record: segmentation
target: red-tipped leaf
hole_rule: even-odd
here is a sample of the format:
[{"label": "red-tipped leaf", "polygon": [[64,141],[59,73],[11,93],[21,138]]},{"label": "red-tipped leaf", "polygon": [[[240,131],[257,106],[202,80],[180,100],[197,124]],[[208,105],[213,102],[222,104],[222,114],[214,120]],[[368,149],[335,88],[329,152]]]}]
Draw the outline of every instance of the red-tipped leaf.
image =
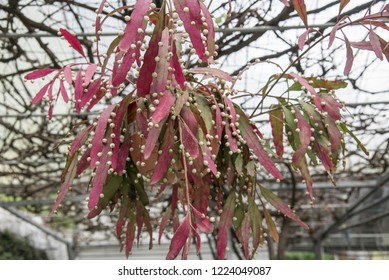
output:
[{"label": "red-tipped leaf", "polygon": [[218,229],[217,242],[217,258],[222,261],[225,257],[226,249],[228,241],[228,233],[230,230],[234,214],[236,204],[235,200],[236,196],[234,191],[231,191],[228,197],[224,206],[223,211],[221,215]]},{"label": "red-tipped leaf", "polygon": [[168,207],[162,216],[159,226],[159,233],[158,240],[158,244],[160,244],[162,236],[163,233],[169,220],[171,217],[171,207]]},{"label": "red-tipped leaf", "polygon": [[347,75],[350,73],[353,63],[354,58],[353,53],[353,51],[349,41],[347,37],[345,36],[344,36],[346,47],[347,54],[346,55],[346,62],[343,74],[346,75]]},{"label": "red-tipped leaf", "polygon": [[[109,146],[111,142],[109,139],[107,143],[103,148],[102,152],[102,156],[99,159],[100,165],[97,166],[95,171],[95,175],[93,178],[92,182],[92,186],[89,197],[88,206],[89,210],[90,210],[94,209],[97,205],[100,198],[100,194],[102,193],[103,189],[105,183],[107,178],[107,174],[110,167],[107,163],[108,162],[110,158],[108,154],[109,150]],[[93,146],[92,149],[93,151]]]},{"label": "red-tipped leaf", "polygon": [[288,0],[278,0],[281,2],[287,7],[291,6],[290,5]]},{"label": "red-tipped leaf", "polygon": [[151,38],[149,44],[149,46],[144,56],[144,62],[141,68],[139,73],[139,77],[137,81],[137,93],[139,97],[144,97],[150,93],[150,89],[152,80],[153,80],[152,73],[155,71],[156,65],[155,57],[157,57],[159,49],[158,43],[161,39],[162,35],[162,26],[157,25]]},{"label": "red-tipped leaf", "polygon": [[315,90],[309,83],[306,79],[299,75],[295,74],[291,73],[293,74],[288,74],[300,83],[313,97],[314,102],[317,108],[321,111],[322,111],[322,108],[319,95],[317,93]]},{"label": "red-tipped leaf", "polygon": [[189,128],[193,135],[198,135],[199,122],[196,118],[190,107],[184,106],[181,110],[181,116],[183,120]]},{"label": "red-tipped leaf", "polygon": [[167,260],[171,260],[175,259],[186,243],[188,239],[190,231],[191,230],[189,221],[190,217],[188,212],[185,217],[182,223],[181,224],[175,232],[170,244],[169,251],[166,257]]},{"label": "red-tipped leaf", "polygon": [[301,221],[299,217],[289,208],[287,204],[283,202],[280,198],[273,193],[273,192],[266,188],[261,186],[260,188],[263,196],[268,202],[285,215],[287,216],[296,222],[305,229],[307,230],[309,229],[308,225]]},{"label": "red-tipped leaf", "polygon": [[381,60],[383,60],[383,55],[379,38],[377,34],[370,28],[369,35],[370,43],[374,52],[377,55],[375,56]]},{"label": "red-tipped leaf", "polygon": [[299,160],[294,163],[294,166],[299,169],[300,172],[305,182],[307,189],[308,194],[312,202],[314,197],[313,194],[313,181],[309,171],[307,161],[305,157],[301,157]]},{"label": "red-tipped leaf", "polygon": [[308,28],[307,12],[305,2],[304,0],[292,0],[293,5],[298,15],[301,19],[303,22],[305,27]]},{"label": "red-tipped leaf", "polygon": [[70,156],[73,156],[85,143],[88,138],[90,132],[92,128],[92,126],[89,126],[80,131],[74,139],[71,145],[69,153]]},{"label": "red-tipped leaf", "polygon": [[152,2],[152,0],[145,0],[141,1],[136,1],[135,4],[134,8],[131,14],[131,18],[129,22],[127,24],[124,31],[124,34],[119,44],[119,48],[123,51],[127,51],[130,47],[130,45],[136,42],[136,38],[138,33],[137,30],[142,27],[144,19],[144,17],[147,13]]},{"label": "red-tipped leaf", "polygon": [[61,203],[72,184],[74,178],[76,174],[77,168],[78,159],[77,154],[73,156],[69,157],[66,165],[62,175],[63,184],[61,185],[59,193],[55,201],[55,203],[49,215],[51,215],[54,213]]},{"label": "red-tipped leaf", "polygon": [[72,73],[71,68],[70,66],[66,66],[63,71],[65,79],[69,85],[72,85],[73,82],[72,77]]},{"label": "red-tipped leaf", "polygon": [[239,239],[242,244],[244,255],[246,259],[249,259],[250,258],[249,247],[249,243],[251,232],[250,230],[251,226],[251,220],[250,215],[246,214],[244,217],[240,227],[238,231],[237,230],[239,238]]},{"label": "red-tipped leaf", "polygon": [[[99,152],[102,152],[103,148],[103,140],[108,122],[108,120],[110,117],[111,113],[115,107],[117,105],[113,104],[106,108],[101,115],[100,114],[99,120],[95,129],[95,134],[92,140],[91,159],[91,167],[93,168],[97,165],[95,165],[99,158],[98,155]],[[110,137],[107,138],[110,139]]]},{"label": "red-tipped leaf", "polygon": [[[202,23],[201,16],[202,18],[200,4],[198,0],[173,0],[176,10],[176,11],[183,22],[185,29],[188,33],[194,48],[197,54],[201,60],[206,61],[208,60],[205,54],[205,47],[201,38]],[[192,21],[194,23],[192,26]]]},{"label": "red-tipped leaf", "polygon": [[82,99],[83,93],[83,86],[82,73],[82,69],[79,69],[79,70],[76,76],[75,83],[75,91],[74,95],[76,106],[77,113],[78,112],[80,112],[81,108],[80,103]]},{"label": "red-tipped leaf", "polygon": [[257,205],[252,197],[249,197],[248,210],[248,214],[250,217],[250,221],[251,221],[250,225],[252,232],[252,245],[253,253],[254,251],[255,253],[259,246],[263,241],[262,221],[261,213],[260,212]]},{"label": "red-tipped leaf", "polygon": [[[113,129],[113,135],[116,135],[115,136],[112,140],[114,146],[112,150],[112,168],[115,170],[120,170],[117,167],[119,157],[125,157],[126,154],[119,154],[120,146],[120,138],[123,120],[128,112],[129,100],[129,98],[125,98],[118,104],[120,104],[118,108],[116,109],[114,118],[113,119],[114,128]],[[122,146],[129,146],[129,144],[125,142],[123,142]],[[127,150],[127,148],[123,148],[125,149],[121,151],[123,151]],[[124,165],[123,167],[120,167],[120,169],[123,169]]]},{"label": "red-tipped leaf", "polygon": [[277,242],[279,241],[279,235],[274,221],[271,216],[271,215],[265,206],[265,205],[261,198],[260,200],[263,207],[263,210],[267,226],[268,231],[271,237]]},{"label": "red-tipped leaf", "polygon": [[157,168],[154,171],[153,175],[152,175],[150,184],[152,185],[158,183],[164,176],[170,166],[173,155],[170,151],[174,144],[173,136],[174,136],[173,126],[172,122],[170,122],[164,136],[164,144],[162,148],[162,152],[158,159],[157,166],[156,164]]},{"label": "red-tipped leaf", "polygon": [[310,143],[311,132],[311,128],[309,124],[305,119],[297,108],[295,108],[295,116],[297,120],[297,124],[299,131],[298,135],[300,140],[300,145],[297,150],[293,155],[292,160],[293,164],[297,163],[302,157],[304,157],[308,147]]},{"label": "red-tipped leaf", "polygon": [[[353,42],[349,41],[348,44],[349,42],[350,47],[357,48],[357,49],[373,51],[373,49],[371,43],[368,41]],[[346,38],[345,41],[347,44]]]},{"label": "red-tipped leaf", "polygon": [[281,108],[273,107],[269,113],[270,122],[272,130],[272,134],[275,147],[277,156],[281,158],[284,152],[283,138],[283,134],[284,122],[283,112]]},{"label": "red-tipped leaf", "polygon": [[[119,67],[115,61],[114,69],[112,77],[112,85],[117,88],[120,84],[124,82],[126,78],[128,73],[130,70],[132,65],[135,61],[136,60],[136,56],[134,56],[135,52],[135,50],[129,49],[122,59],[122,62]],[[142,41],[144,36],[141,36],[143,37],[138,40]],[[138,44],[135,48],[139,48]],[[122,57],[119,55],[117,55],[117,57]]]},{"label": "red-tipped leaf", "polygon": [[171,92],[167,90],[165,92],[164,90],[164,95],[158,99],[159,103],[156,107],[156,109],[151,118],[153,123],[158,123],[164,119],[166,118],[175,102],[175,99]]},{"label": "red-tipped leaf", "polygon": [[184,121],[180,121],[180,125],[182,133],[181,139],[182,143],[184,146],[186,151],[190,154],[193,159],[197,158],[199,154],[199,144],[197,139],[188,126]]},{"label": "red-tipped leaf", "polygon": [[218,103],[215,98],[213,98],[214,102],[215,114],[216,132],[216,134],[218,137],[217,139],[221,140],[222,133],[223,129],[222,120],[221,111],[218,105]]},{"label": "red-tipped leaf", "polygon": [[338,127],[333,119],[329,117],[326,117],[324,121],[325,121],[328,133],[330,138],[331,146],[331,151],[333,154],[337,154],[338,151],[342,144],[341,142],[342,138],[342,135]]},{"label": "red-tipped leaf", "polygon": [[60,89],[61,95],[65,103],[66,103],[70,100],[69,99],[66,89],[64,85],[64,81],[62,80],[60,80]]},{"label": "red-tipped leaf", "polygon": [[208,167],[215,176],[217,173],[217,169],[215,164],[212,158],[211,152],[208,147],[204,146],[203,145],[202,149],[205,154],[204,156],[204,160],[208,163]]},{"label": "red-tipped leaf", "polygon": [[[215,52],[215,29],[213,20],[210,13],[208,9],[204,3],[200,1],[200,6],[203,14],[205,18],[205,23],[206,21],[208,33],[206,34],[207,42],[207,50],[210,56],[213,56]],[[212,60],[209,60],[209,62],[212,62]]]},{"label": "red-tipped leaf", "polygon": [[89,163],[88,158],[90,157],[90,153],[91,149],[89,148],[87,148],[87,149],[81,157],[78,162],[77,167],[77,171],[76,176],[78,176],[82,174],[89,166]]},{"label": "red-tipped leaf", "polygon": [[309,34],[309,30],[307,30],[301,34],[298,39],[298,46],[300,50],[303,50],[305,43]]},{"label": "red-tipped leaf", "polygon": [[39,78],[44,77],[53,72],[59,69],[46,68],[42,68],[44,69],[39,69],[32,72],[31,72],[24,77],[24,79],[29,80],[33,80]]},{"label": "red-tipped leaf", "polygon": [[350,1],[351,0],[340,0],[339,15],[345,7]]},{"label": "red-tipped leaf", "polygon": [[200,212],[195,208],[192,206],[191,205],[192,214],[195,220],[196,224],[196,225],[200,230],[201,232],[208,233],[208,234],[212,233],[214,229],[214,225],[207,219],[205,214]]},{"label": "red-tipped leaf", "polygon": [[[95,26],[95,33],[98,40],[99,36],[99,32],[97,32],[101,30],[101,17],[97,16],[96,15]],[[107,0],[102,0],[99,7],[97,11],[97,14],[102,14],[102,12],[105,6],[105,4]]]},{"label": "red-tipped leaf", "polygon": [[85,55],[83,49],[79,40],[73,35],[68,31],[66,29],[60,28],[60,32],[62,36],[66,39],[73,49],[75,50],[83,56],[85,57]]},{"label": "red-tipped leaf", "polygon": [[328,157],[328,153],[324,147],[316,141],[315,142],[315,151],[318,157],[322,162],[323,166],[326,170],[327,172],[331,172],[333,168],[333,164],[329,156]]},{"label": "red-tipped leaf", "polygon": [[88,88],[86,94],[82,96],[81,101],[80,103],[79,101],[79,107],[81,108],[83,107],[89,102],[93,99],[93,97],[97,95],[101,88],[101,77],[99,77],[99,78],[93,81]]},{"label": "red-tipped leaf", "polygon": [[233,131],[236,131],[236,125],[237,121],[236,112],[234,106],[234,105],[228,97],[225,97],[225,104],[227,105],[227,109],[230,113],[229,119],[232,126]]},{"label": "red-tipped leaf", "polygon": [[213,68],[197,67],[198,68],[191,69],[190,72],[196,74],[201,74],[205,76],[206,77],[216,77],[223,80],[228,81],[232,81],[232,77],[227,73],[224,71],[220,69]]},{"label": "red-tipped leaf", "polygon": [[126,238],[125,249],[125,253],[128,258],[131,253],[135,237],[135,219],[132,213],[130,220],[129,219],[127,223]]},{"label": "red-tipped leaf", "polygon": [[49,87],[52,83],[53,82],[50,82],[48,83],[40,89],[40,90],[35,96],[32,100],[32,104],[36,104],[40,102],[46,93]]},{"label": "red-tipped leaf", "polygon": [[150,157],[152,153],[156,148],[157,143],[159,136],[161,132],[162,127],[165,121],[163,121],[157,125],[159,126],[157,127],[153,126],[150,130],[147,137],[145,145],[144,153],[144,157],[146,160]]},{"label": "red-tipped leaf", "polygon": [[330,117],[335,120],[339,120],[341,119],[341,115],[340,110],[342,107],[342,105],[334,99],[334,97],[327,93],[324,92],[320,94],[320,97],[323,103],[324,102],[323,110],[327,112]]},{"label": "red-tipped leaf", "polygon": [[172,54],[173,54],[171,62],[172,66],[172,67],[175,71],[174,72],[176,81],[180,86],[182,90],[186,90],[186,86],[185,85],[186,79],[183,73],[183,72],[179,59],[177,51],[176,43],[173,43],[172,48]]},{"label": "red-tipped leaf", "polygon": [[97,69],[97,65],[95,64],[90,64],[85,71],[84,84],[87,85],[88,85],[91,80]]},{"label": "red-tipped leaf", "polygon": [[332,45],[336,37],[336,34],[338,30],[339,26],[341,22],[342,21],[338,21],[332,29],[329,37],[329,42],[328,47],[329,49]]},{"label": "red-tipped leaf", "polygon": [[265,169],[273,176],[278,179],[283,179],[281,174],[271,159],[262,146],[256,133],[254,132],[252,127],[248,118],[243,111],[236,106],[237,112],[240,116],[239,123],[239,127],[242,136],[246,142],[249,148],[253,150],[255,155],[257,156],[258,160]]},{"label": "red-tipped leaf", "polygon": [[150,90],[153,94],[155,92],[159,94],[165,91],[169,74],[169,70],[170,62],[168,61],[169,51],[169,33],[168,28],[164,28],[162,32],[161,38],[159,42],[158,41],[159,47],[158,55],[159,59],[155,72],[157,76],[153,78],[152,84]]},{"label": "red-tipped leaf", "polygon": [[229,149],[234,153],[238,151],[238,148],[237,141],[232,135],[231,129],[230,128],[228,124],[228,122],[225,127],[226,138],[227,137],[228,137],[227,142],[228,140]]},{"label": "red-tipped leaf", "polygon": [[192,230],[192,232],[195,236],[196,240],[196,254],[199,255],[201,250],[201,238],[199,234],[193,226],[191,226]]}]

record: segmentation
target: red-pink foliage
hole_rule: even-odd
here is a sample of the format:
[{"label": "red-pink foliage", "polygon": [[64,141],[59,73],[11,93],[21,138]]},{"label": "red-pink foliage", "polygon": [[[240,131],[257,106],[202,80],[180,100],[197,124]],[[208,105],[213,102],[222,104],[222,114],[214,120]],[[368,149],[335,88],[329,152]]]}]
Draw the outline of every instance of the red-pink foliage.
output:
[{"label": "red-pink foliage", "polygon": [[[262,134],[240,107],[232,101],[236,79],[220,69],[210,67],[214,60],[215,50],[215,27],[206,5],[197,0],[169,0],[170,11],[163,5],[161,9],[148,1],[137,1],[122,35],[113,40],[105,56],[98,56],[98,64],[85,62],[66,65],[61,69],[39,69],[25,76],[28,81],[56,73],[31,101],[35,104],[47,94],[50,104],[49,115],[60,94],[65,102],[72,100],[78,112],[92,110],[102,98],[116,96],[120,90],[125,97],[105,108],[94,122],[79,132],[71,144],[67,163],[62,177],[63,183],[52,211],[56,211],[75,177],[88,170],[92,172],[88,206],[90,211],[88,218],[96,217],[106,208],[118,210],[116,230],[118,236],[124,235],[123,244],[127,256],[131,253],[133,242],[140,239],[143,227],[149,233],[151,249],[154,229],[147,210],[152,185],[159,185],[157,196],[172,194],[170,201],[161,217],[158,243],[171,219],[174,231],[167,259],[175,259],[181,251],[182,258],[186,258],[193,236],[199,252],[201,240],[199,232],[211,234],[217,228],[217,258],[225,259],[229,233],[231,226],[242,244],[245,258],[252,258],[263,241],[262,217],[259,207],[265,200],[306,229],[307,225],[283,202],[274,193],[262,186],[258,189],[257,171],[262,167],[275,179],[282,180],[282,174],[264,146]],[[294,82],[287,90],[305,93],[299,102],[292,103],[280,97],[269,113],[276,155],[283,158],[285,140],[294,151],[291,163],[300,172],[306,183],[309,196],[313,199],[313,185],[308,166],[308,159],[315,163],[319,158],[329,174],[335,170],[342,150],[343,132],[353,135],[342,121],[340,110],[342,106],[333,94],[333,90],[347,86],[340,80],[330,81],[291,73],[272,76],[268,81],[290,80]],[[369,15],[358,21],[369,26],[369,42],[351,42],[345,37],[347,50],[345,74],[350,72],[353,59],[352,48],[373,51],[379,59],[389,58],[387,42],[377,35],[371,26],[387,28],[381,21],[389,12]],[[304,46],[308,34],[316,30],[308,29],[307,11],[304,1],[291,1],[308,31],[299,38],[300,49]],[[74,50],[85,57],[82,46],[76,37],[61,27],[60,32]],[[268,211],[264,208],[264,214],[271,236],[277,241],[278,234]],[[336,32],[347,26],[338,22],[329,35],[331,44],[336,40]],[[220,215],[218,224],[209,207],[213,200]],[[188,64],[196,64],[196,59],[186,53],[197,54],[198,61],[208,66],[188,68]],[[96,38],[98,39],[103,20],[96,16]],[[64,81],[74,88],[74,96],[69,98]],[[59,82],[58,96],[53,99],[53,87]],[[350,1],[341,1],[340,12]],[[101,2],[98,14],[102,14],[105,1]],[[101,47],[97,41],[98,54]],[[280,1],[287,5],[289,1]],[[152,35],[147,34],[152,29]]]}]

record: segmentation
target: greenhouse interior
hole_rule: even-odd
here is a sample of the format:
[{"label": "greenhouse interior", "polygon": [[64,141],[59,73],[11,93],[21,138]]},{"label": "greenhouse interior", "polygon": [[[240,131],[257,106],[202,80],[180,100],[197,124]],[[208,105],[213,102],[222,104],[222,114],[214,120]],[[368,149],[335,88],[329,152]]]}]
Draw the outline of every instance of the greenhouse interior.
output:
[{"label": "greenhouse interior", "polygon": [[[297,6],[296,1],[262,0],[185,1],[175,0],[153,1],[125,0],[87,1],[0,0],[0,259],[107,260],[138,260],[174,258],[202,259],[223,259],[358,260],[389,260],[389,81],[389,43],[389,3],[385,1],[305,1],[306,7]],[[100,178],[98,164],[74,179],[64,192],[72,162],[73,139],[83,130],[91,137],[100,134],[97,130],[107,108],[119,108],[114,105],[137,95],[142,77],[147,75],[147,55],[156,46],[156,54],[162,54],[166,35],[175,40],[165,52],[174,58],[167,66],[178,67],[172,77],[175,89],[166,85],[166,90],[188,92],[190,97],[181,104],[163,103],[177,138],[195,142],[200,148],[187,147],[184,141],[176,150],[188,149],[166,166],[167,173],[174,173],[174,165],[186,174],[167,174],[156,184],[150,171],[107,172],[109,178],[118,178],[131,186],[141,180],[143,189],[128,189],[119,197],[115,189],[102,208],[91,207],[95,178]],[[230,104],[230,119],[253,121],[255,139],[260,145],[264,160],[247,154],[257,152],[251,138],[245,140],[242,121],[237,132],[233,123],[222,130],[219,154],[213,158],[207,152],[213,137],[200,131],[208,128],[201,121],[209,111],[197,109],[201,100],[212,103],[219,90],[229,93],[217,95]],[[304,130],[307,104],[318,96],[331,98],[318,116],[340,116],[323,127],[329,136],[314,135],[316,127]],[[84,82],[78,95],[86,96],[93,84],[102,78],[113,93],[101,97],[93,108],[80,108],[73,87]],[[126,55],[117,64],[128,37],[143,35],[143,48],[127,44],[128,53],[139,51],[141,57],[133,60],[119,87],[114,88],[116,67],[125,66]],[[188,171],[192,156],[199,149],[203,151],[205,169],[210,177],[210,188],[202,186],[194,168]],[[204,206],[207,222],[188,229],[185,243],[175,253],[173,247],[187,220],[198,222],[195,205]],[[179,106],[197,111],[194,128],[207,143],[203,146],[190,131],[185,137],[185,115],[173,113]],[[126,229],[117,230],[127,196],[134,201]],[[58,82],[41,103],[34,101],[57,69]],[[118,155],[138,167],[135,152],[120,154],[127,138],[123,136]],[[160,111],[146,101],[137,112],[143,115]],[[302,157],[305,165],[294,160],[304,144],[303,133],[310,135]],[[242,130],[242,156],[232,147]],[[234,203],[230,221],[226,218],[231,200],[230,192],[242,205]],[[273,112],[285,112],[285,123],[272,121]],[[294,113],[295,133],[286,126],[288,113]],[[97,200],[102,204],[112,181],[107,181]],[[218,108],[209,113],[218,132]],[[191,196],[201,195],[210,204],[204,205],[199,201],[190,202]],[[240,174],[231,187],[227,184],[229,173]],[[196,19],[208,28],[195,33]],[[144,122],[150,135],[157,124]],[[161,146],[154,159],[163,158],[165,147]],[[80,149],[95,151],[93,144],[84,144]],[[151,172],[157,173],[163,164],[161,159]],[[150,79],[157,80],[157,70],[151,69]],[[132,29],[141,12],[140,28]],[[45,77],[39,74],[38,69],[50,69]],[[273,165],[282,175],[281,179],[274,175]],[[165,57],[159,56],[154,58],[158,66]],[[323,142],[329,147],[331,159],[327,156]],[[154,144],[164,143],[157,134]],[[276,133],[276,125],[281,124],[281,135]],[[213,43],[215,57],[208,55]],[[214,159],[219,171],[213,174]],[[277,200],[282,199],[282,209],[277,207]],[[202,7],[197,17],[195,5]],[[197,58],[205,54],[209,62]],[[161,42],[151,45],[158,35]],[[227,179],[218,181],[220,172]],[[343,139],[336,143],[335,134]],[[176,149],[173,142],[167,149]],[[172,201],[178,205],[171,210]],[[195,42],[199,37],[201,48]]]}]

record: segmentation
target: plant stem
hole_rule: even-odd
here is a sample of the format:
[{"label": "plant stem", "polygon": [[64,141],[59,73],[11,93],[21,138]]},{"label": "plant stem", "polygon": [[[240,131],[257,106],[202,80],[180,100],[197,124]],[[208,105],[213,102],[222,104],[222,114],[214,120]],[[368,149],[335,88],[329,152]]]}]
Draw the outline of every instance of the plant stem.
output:
[{"label": "plant stem", "polygon": [[[250,116],[251,119],[255,114],[255,113],[259,108],[262,104],[266,96],[273,90],[275,86],[286,73],[303,57],[318,44],[324,40],[325,38],[329,37],[331,33],[327,33],[329,34],[324,35],[311,45],[304,51],[286,68],[277,78],[274,82],[269,88],[263,96],[263,99],[259,102],[254,110]],[[353,24],[360,22],[367,19],[374,19],[381,18],[378,16],[365,16],[361,18],[354,21],[351,21],[338,26],[337,30],[341,30],[346,27]]]},{"label": "plant stem", "polygon": [[294,65],[314,47],[322,41],[327,37],[330,35],[328,34],[327,34],[314,43],[307,49],[300,54],[284,71],[280,74],[274,82],[269,88],[263,96],[262,100],[259,102],[251,114],[249,118],[252,118],[256,112],[263,103],[266,96],[273,90],[275,86],[280,80],[293,66]]}]

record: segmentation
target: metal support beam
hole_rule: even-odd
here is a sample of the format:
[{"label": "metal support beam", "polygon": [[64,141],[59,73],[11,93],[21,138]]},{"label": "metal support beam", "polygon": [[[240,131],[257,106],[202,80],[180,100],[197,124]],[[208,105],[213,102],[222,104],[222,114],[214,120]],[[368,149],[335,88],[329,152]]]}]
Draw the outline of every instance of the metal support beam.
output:
[{"label": "metal support beam", "polygon": [[385,212],[369,217],[358,222],[343,226],[335,231],[338,232],[346,230],[352,228],[358,227],[362,225],[368,224],[368,223],[377,221],[389,216],[389,211],[385,211]]},{"label": "metal support beam", "polygon": [[389,195],[386,196],[382,198],[378,199],[370,204],[353,212],[349,215],[349,219],[350,218],[356,215],[366,211],[388,200],[389,200]]},{"label": "metal support beam", "polygon": [[[302,25],[275,26],[261,25],[262,26],[248,27],[224,28],[216,28],[214,32],[225,34],[239,33],[244,34],[253,34],[260,33],[266,31],[283,31],[301,29],[306,29],[306,27]],[[29,38],[60,37],[60,36],[48,33],[23,33],[19,34],[15,33],[0,33],[0,38]],[[308,28],[318,28],[320,29],[333,27],[336,23],[327,23],[323,24],[314,24],[309,26]],[[97,35],[93,32],[81,32],[76,34],[77,37],[94,37]],[[118,32],[103,32],[98,36],[103,37],[109,37],[118,36]],[[353,24],[349,26],[356,25],[356,26],[359,24]]]},{"label": "metal support beam", "polygon": [[389,173],[385,175],[377,181],[376,186],[375,188],[371,190],[346,211],[340,218],[328,227],[321,233],[319,233],[319,235],[317,239],[323,240],[331,233],[337,230],[339,226],[347,220],[348,220],[350,216],[354,211],[357,208],[364,202],[374,194],[383,186],[389,181]]},{"label": "metal support beam", "polygon": [[[387,245],[367,245],[363,244],[359,245],[339,245],[325,244],[324,246],[323,244],[324,251],[328,253],[337,253],[347,251],[365,251],[363,252],[372,251],[389,251],[389,246]],[[312,251],[312,247],[309,243],[309,245],[291,245],[288,247],[288,251]]]},{"label": "metal support beam", "polygon": [[[261,25],[263,26],[250,27],[246,28],[246,27],[231,28],[215,29],[216,32],[226,34],[236,33],[249,34],[253,34],[262,32],[275,30],[278,31],[282,31],[300,29],[305,29],[305,26],[301,25],[277,26],[271,26]],[[56,37],[61,38],[53,34],[47,33],[24,33],[20,34],[14,33],[0,33],[0,38],[31,38]],[[77,33],[76,36],[79,37],[94,37],[97,35],[93,32],[84,32],[82,33]],[[329,24],[321,24],[311,25],[310,28],[325,28],[332,27],[335,23]],[[98,36],[103,37],[109,37],[118,36],[118,32],[103,32]]]},{"label": "metal support beam", "polygon": [[[353,181],[349,180],[351,181],[338,182],[336,186],[329,182],[318,182],[314,183],[314,189],[333,189],[354,188],[375,188],[378,181],[374,180],[358,181]],[[268,185],[268,188],[275,191],[288,191],[292,190],[292,186],[285,184],[281,184],[281,186],[278,182],[277,184],[272,184]],[[299,182],[296,186],[296,190],[302,191],[306,191],[306,185]]]},{"label": "metal support beam", "polygon": [[[6,208],[9,207],[18,207],[22,206],[39,205],[52,205],[55,203],[55,199],[49,198],[45,199],[41,199],[25,200],[9,202],[0,202],[0,207]],[[87,195],[80,195],[76,196],[67,196],[63,201],[63,203],[70,202],[81,202],[86,200]]]},{"label": "metal support beam", "polygon": [[[326,182],[320,183],[316,183],[314,188],[317,190],[320,189],[327,189],[360,188],[376,188],[376,181],[369,180],[367,181],[355,181],[341,182],[335,187],[330,183]],[[42,198],[44,199],[23,200],[21,201],[3,202],[0,201],[0,207],[16,207],[32,205],[50,205],[54,204],[55,200],[50,198]],[[280,192],[287,192],[293,189],[288,185],[284,185],[277,183],[273,184],[269,184],[268,187],[270,190]],[[76,196],[69,196],[64,199],[64,202],[80,202],[85,200],[86,195],[78,195]],[[306,184],[296,184],[296,191],[306,191]],[[0,190],[10,187],[15,188],[14,186],[0,185]],[[79,184],[84,184],[88,183],[88,181],[80,181]]]},{"label": "metal support beam", "polygon": [[[100,112],[96,111],[90,111],[88,112],[83,112],[77,113],[73,112],[65,113],[53,113],[53,117],[71,117],[90,116],[94,116],[100,114]],[[21,118],[42,117],[47,117],[47,113],[29,113],[25,114],[21,113],[20,114],[16,114],[12,113],[14,114],[0,114],[1,119],[2,118]],[[383,105],[388,105],[389,101],[373,101],[371,102],[366,102],[346,103],[345,105],[346,107],[350,107],[354,108],[362,106]],[[254,110],[254,106],[249,108],[245,107],[245,110]],[[265,106],[262,108],[266,109],[270,109],[270,107]]]}]

